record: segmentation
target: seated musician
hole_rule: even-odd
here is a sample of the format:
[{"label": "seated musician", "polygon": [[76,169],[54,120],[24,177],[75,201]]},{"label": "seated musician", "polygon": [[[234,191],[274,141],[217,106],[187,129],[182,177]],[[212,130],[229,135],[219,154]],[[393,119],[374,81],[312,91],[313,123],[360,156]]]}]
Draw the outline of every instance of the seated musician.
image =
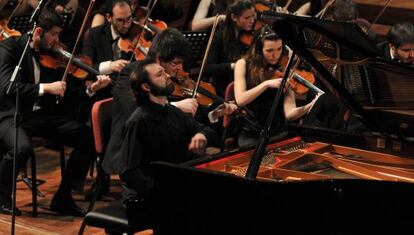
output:
[{"label": "seated musician", "polygon": [[[118,78],[114,83],[113,94],[113,113],[111,129],[111,136],[105,153],[105,157],[103,163],[103,167],[106,173],[110,174],[119,173],[119,149],[122,142],[122,131],[125,122],[136,107],[136,103],[130,89],[130,78],[135,78],[130,76],[133,69],[138,62],[133,62],[122,70]],[[155,58],[156,62],[162,66],[170,77],[176,76],[178,69],[183,69],[183,63],[189,52],[189,43],[177,29],[168,28],[155,37],[150,48],[148,57]],[[195,116],[199,107],[197,101],[191,98],[187,98],[182,100],[170,103],[182,111]],[[211,110],[209,115],[204,114],[206,120],[208,115],[213,123],[218,118],[231,113],[237,108],[233,104]]]},{"label": "seated musician", "polygon": [[[239,131],[238,142],[239,146],[245,146],[255,143],[265,123],[274,99],[277,92],[280,87],[282,78],[275,76],[276,71],[281,69],[280,60],[286,52],[281,38],[271,30],[265,27],[253,45],[247,56],[237,61],[235,68],[235,72],[234,89],[236,102],[242,107],[246,106],[253,114],[245,117],[241,120],[241,126]],[[332,128],[339,128],[342,123],[342,118],[345,111],[339,107],[331,96],[324,95],[322,96],[317,95],[312,101],[303,106],[297,107],[294,92],[289,87],[285,88],[284,96],[276,111],[276,116],[272,124],[272,130],[279,130],[284,126],[285,120],[292,121],[300,118],[309,113],[313,106],[318,103],[318,108],[314,115],[310,115],[313,120],[305,120],[305,124],[312,124]],[[273,131],[273,135],[278,133]]]},{"label": "seated musician", "polygon": [[227,10],[226,19],[223,24],[219,25],[213,39],[206,69],[206,76],[215,78],[214,79],[213,83],[219,96],[224,97],[225,90],[227,86],[233,79],[233,74],[235,62],[240,58],[245,55],[249,47],[249,40],[241,40],[243,39],[242,35],[252,35],[248,33],[252,30],[254,25],[256,14],[255,7],[252,1],[248,0],[239,0],[230,5]]},{"label": "seated musician", "polygon": [[[120,178],[125,182],[126,186],[124,193],[124,201],[137,200],[141,201],[146,199],[150,196],[153,185],[153,179],[151,175],[150,163],[154,161],[164,161],[174,163],[178,163],[190,160],[199,154],[203,154],[207,146],[213,144],[216,138],[214,131],[207,127],[199,123],[192,117],[184,113],[175,107],[169,104],[167,98],[174,91],[174,86],[164,68],[155,62],[155,60],[149,58],[137,63],[131,74],[132,78],[131,86],[135,96],[138,107],[129,118],[126,123],[121,150]],[[135,217],[129,217],[133,220],[140,220]],[[127,202],[127,212],[129,205]]]},{"label": "seated musician", "polygon": [[400,23],[393,26],[391,28],[387,35],[387,41],[380,44],[377,46],[383,51],[384,58],[404,64],[409,65],[414,65],[414,28],[413,24],[407,22],[405,23]]},{"label": "seated musician", "polygon": [[107,14],[107,18],[108,22],[95,28],[90,28],[88,39],[84,47],[84,51],[92,60],[94,64],[93,67],[98,70],[102,74],[111,74],[120,72],[128,63],[128,58],[124,58],[121,51],[118,46],[119,37],[126,36],[132,25],[132,12],[130,0],[113,0],[112,2],[110,14]]},{"label": "seated musician", "polygon": [[[42,10],[38,21],[38,25],[34,31],[30,45],[22,65],[19,88],[20,94],[20,108],[21,112],[17,156],[17,172],[23,167],[29,157],[33,156],[33,149],[31,144],[30,137],[35,136],[50,138],[66,145],[74,147],[62,180],[58,190],[52,200],[51,209],[61,214],[84,216],[84,211],[75,204],[70,191],[84,181],[90,165],[95,158],[91,128],[79,122],[57,114],[53,110],[45,108],[48,96],[56,104],[56,96],[64,96],[66,88],[66,83],[62,81],[46,82],[39,68],[39,51],[49,51],[59,40],[59,35],[62,30],[62,20],[53,10],[46,8]],[[16,107],[15,101],[16,87],[12,87],[10,94],[6,93],[13,71],[19,60],[29,35],[18,37],[8,38],[0,43],[0,147],[2,151],[0,158],[0,213],[11,213],[11,199],[13,175],[14,129],[13,117]],[[106,76],[100,76],[88,89],[93,92],[109,84],[111,80]],[[83,92],[86,96],[86,88]]]}]

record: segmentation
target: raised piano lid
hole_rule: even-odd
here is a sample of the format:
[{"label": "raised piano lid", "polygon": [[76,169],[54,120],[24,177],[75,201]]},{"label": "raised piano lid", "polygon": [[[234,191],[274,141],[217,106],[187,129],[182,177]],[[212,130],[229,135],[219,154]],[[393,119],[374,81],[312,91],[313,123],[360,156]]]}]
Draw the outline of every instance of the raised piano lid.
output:
[{"label": "raised piano lid", "polygon": [[[411,130],[414,122],[414,79],[414,68],[386,60],[381,57],[381,53],[376,46],[367,36],[359,26],[353,23],[338,22],[269,12],[264,12],[262,18],[273,21],[273,28],[290,48],[303,59],[311,64],[325,84],[329,84],[342,100],[354,113],[358,117],[373,131],[383,133],[387,135],[406,136],[407,125]],[[321,61],[329,57],[323,56],[324,59],[317,58],[315,51],[320,55],[329,55],[337,64],[353,64],[364,65],[370,73],[374,87],[370,87],[369,101],[359,100],[352,96],[324,66]],[[337,47],[341,49],[342,55],[337,54]]]},{"label": "raised piano lid", "polygon": [[[399,233],[410,226],[414,217],[414,205],[412,201],[414,197],[414,160],[336,145],[315,142],[306,144],[300,137],[277,142],[271,141],[259,171],[257,178],[253,180],[242,177],[253,153],[252,148],[224,153],[214,156],[210,156],[180,165],[165,163],[154,163],[155,188],[153,201],[157,217],[155,228],[157,232],[169,234],[264,234],[289,229],[289,234],[307,234],[311,233],[334,234],[358,234],[362,230],[370,229],[370,233],[382,232],[386,229],[393,229],[393,233]],[[306,46],[305,40],[300,33],[306,27],[329,37],[359,53],[359,58],[351,58],[358,60],[366,59],[365,64],[381,67],[400,68],[401,66],[381,60],[378,51],[372,44],[367,42],[363,33],[356,25],[323,21],[286,15],[273,14],[275,29],[289,46],[309,62],[338,93],[349,107],[376,131],[385,132],[394,132],[393,128],[383,125],[382,119],[372,114],[372,109],[364,107],[356,101],[318,61]],[[331,141],[349,135],[331,131]],[[412,68],[403,68],[405,72],[414,74]],[[349,136],[354,142],[361,139]],[[354,35],[347,39],[344,35]]]}]

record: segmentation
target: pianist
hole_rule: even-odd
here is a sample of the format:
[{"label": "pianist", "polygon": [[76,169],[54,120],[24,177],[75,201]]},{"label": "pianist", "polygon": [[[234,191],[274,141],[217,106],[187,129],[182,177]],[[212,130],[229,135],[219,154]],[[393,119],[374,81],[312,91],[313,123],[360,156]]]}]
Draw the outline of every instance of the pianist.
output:
[{"label": "pianist", "polygon": [[[152,59],[145,59],[137,64],[130,75],[135,77],[133,78],[131,84],[132,89],[138,103],[138,107],[129,118],[125,125],[124,136],[120,151],[121,160],[120,167],[120,178],[125,182],[124,201],[127,205],[127,211],[129,211],[128,206],[130,201],[141,203],[150,196],[153,185],[153,181],[150,168],[150,163],[154,161],[164,161],[174,163],[184,162],[194,158],[198,154],[203,154],[207,146],[214,143],[215,137],[215,132],[209,128],[195,121],[193,117],[187,115],[177,108],[167,103],[167,97],[174,90],[174,86],[165,70]],[[130,218],[134,219],[132,215]]]}]

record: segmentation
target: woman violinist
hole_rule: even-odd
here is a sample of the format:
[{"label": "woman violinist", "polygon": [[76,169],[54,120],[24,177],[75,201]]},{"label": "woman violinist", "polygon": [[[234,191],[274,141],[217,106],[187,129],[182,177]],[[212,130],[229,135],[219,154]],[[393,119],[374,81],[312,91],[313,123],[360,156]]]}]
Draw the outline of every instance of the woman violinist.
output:
[{"label": "woman violinist", "polygon": [[[280,87],[281,81],[280,74],[274,77],[279,67],[278,63],[282,56],[282,54],[287,52],[280,37],[270,30],[261,34],[252,47],[247,56],[237,61],[235,68],[235,76],[234,85],[235,99],[239,106],[246,106],[254,113],[253,117],[244,118],[241,123],[241,127],[238,139],[239,146],[249,145],[255,142],[259,135],[265,123],[277,91]],[[277,116],[272,124],[272,129],[278,129],[284,124],[285,120],[295,120],[308,113],[319,97],[317,97],[304,106],[296,107],[294,91],[287,87],[283,101],[277,109]]]},{"label": "woman violinist", "polygon": [[239,36],[244,32],[251,31],[254,24],[256,15],[255,6],[252,1],[246,0],[240,0],[229,6],[227,12],[224,24],[220,25],[215,35],[212,43],[206,71],[206,76],[215,78],[213,82],[217,92],[217,95],[224,97],[224,92],[226,87],[232,80],[235,62],[244,55],[245,55],[250,45],[245,45],[239,40]]},{"label": "woman violinist", "polygon": [[218,1],[212,0],[201,0],[198,5],[195,13],[191,23],[191,30],[194,31],[207,30],[211,28],[214,22],[216,14],[219,14],[219,22],[224,22],[226,18],[225,13],[227,9],[227,6],[234,2],[234,0],[222,0]]}]

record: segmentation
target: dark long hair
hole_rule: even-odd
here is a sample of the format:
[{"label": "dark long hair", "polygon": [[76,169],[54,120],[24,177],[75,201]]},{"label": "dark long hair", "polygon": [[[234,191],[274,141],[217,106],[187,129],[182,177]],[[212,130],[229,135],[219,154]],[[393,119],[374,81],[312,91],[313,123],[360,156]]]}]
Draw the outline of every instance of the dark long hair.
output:
[{"label": "dark long hair", "polygon": [[245,58],[249,65],[250,77],[248,85],[249,87],[253,87],[259,84],[267,79],[265,73],[266,61],[263,54],[263,48],[265,40],[272,41],[277,41],[282,39],[275,32],[268,27],[263,27],[260,34],[256,38],[254,43],[245,57]]},{"label": "dark long hair", "polygon": [[228,58],[234,60],[238,59],[238,56],[241,54],[240,49],[235,42],[238,41],[237,33],[235,24],[232,18],[232,14],[238,17],[242,15],[244,11],[255,6],[252,1],[248,0],[239,0],[236,1],[228,7],[226,15],[226,19],[224,23],[223,34],[224,47],[223,48],[226,55],[229,55]]}]

